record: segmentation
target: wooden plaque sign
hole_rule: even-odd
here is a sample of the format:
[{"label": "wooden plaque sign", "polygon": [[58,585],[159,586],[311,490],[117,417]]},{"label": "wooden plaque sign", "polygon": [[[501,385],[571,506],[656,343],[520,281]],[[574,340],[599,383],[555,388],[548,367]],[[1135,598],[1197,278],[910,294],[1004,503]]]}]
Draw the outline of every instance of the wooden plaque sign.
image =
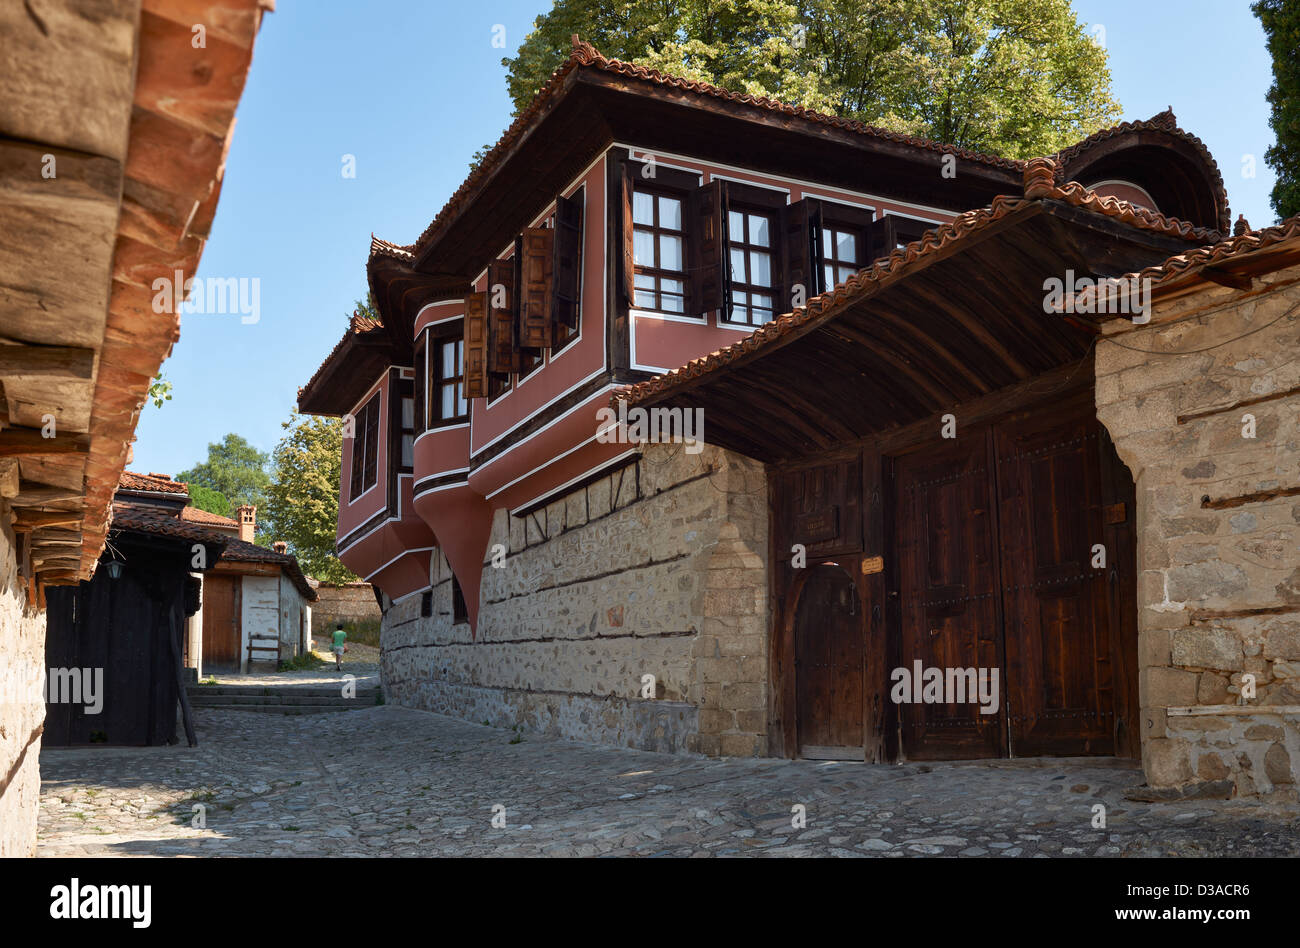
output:
[{"label": "wooden plaque sign", "polygon": [[821,511],[800,515],[796,518],[795,527],[795,533],[798,540],[807,543],[815,543],[836,539],[839,535],[839,527],[838,506],[831,506]]},{"label": "wooden plaque sign", "polygon": [[861,564],[861,571],[863,575],[869,575],[882,572],[884,568],[883,556],[864,557]]}]

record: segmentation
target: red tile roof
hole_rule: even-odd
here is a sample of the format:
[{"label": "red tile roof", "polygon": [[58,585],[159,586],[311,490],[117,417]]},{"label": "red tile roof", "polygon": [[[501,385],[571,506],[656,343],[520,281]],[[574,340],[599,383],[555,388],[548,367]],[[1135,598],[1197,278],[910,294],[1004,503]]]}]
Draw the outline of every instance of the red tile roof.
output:
[{"label": "red tile roof", "polygon": [[178,494],[188,494],[188,487],[186,483],[172,480],[169,476],[152,473],[148,475],[124,471],[119,479],[119,487],[126,490]]},{"label": "red tile roof", "polygon": [[316,592],[307,580],[294,556],[287,553],[282,554],[270,549],[240,540],[236,538],[223,537],[227,542],[221,561],[230,563],[239,562],[274,564],[279,565],[307,601],[316,601],[318,597]]},{"label": "red tile roof", "polygon": [[186,522],[164,509],[132,504],[114,504],[110,530],[114,532],[126,530],[150,535],[163,536],[211,544],[219,548],[223,547],[231,538],[204,528],[196,524]]},{"label": "red tile roof", "polygon": [[239,524],[236,520],[209,512],[191,505],[181,509],[181,519],[186,521],[209,526],[238,529]]},{"label": "red tile roof", "polygon": [[903,144],[920,150],[953,155],[961,159],[1014,171],[1023,169],[1024,161],[986,154],[931,140],[894,132],[761,96],[736,93],[702,82],[664,74],[656,70],[603,56],[591,44],[574,37],[571,55],[557,69],[525,110],[519,115],[410,248],[416,256],[427,247],[439,231],[484,180],[491,175],[509,150],[533,124],[552,99],[559,95],[569,74],[579,67],[592,68],[703,96],[752,106],[757,109],[788,115],[815,125],[827,126],[896,144]]},{"label": "red tile roof", "polygon": [[926,262],[949,245],[964,240],[1010,214],[1043,199],[1057,200],[1123,221],[1132,226],[1186,239],[1210,242],[1221,239],[1219,234],[1109,196],[1102,196],[1072,181],[1062,186],[1054,185],[1055,163],[1051,158],[1034,158],[1025,163],[1025,197],[998,196],[988,208],[962,213],[950,223],[925,232],[919,240],[895,250],[831,290],[810,300],[807,305],[762,326],[738,342],[690,362],[659,377],[636,384],[612,393],[611,405],[622,399],[633,405],[656,398],[695,379],[715,371],[741,357],[776,344],[792,332],[824,323],[853,303],[866,299]]},{"label": "red tile roof", "polygon": [[[1270,227],[1257,231],[1249,231],[1208,246],[1199,247],[1171,257],[1159,264],[1115,278],[1117,283],[1149,280],[1152,289],[1175,282],[1179,277],[1192,275],[1198,270],[1266,249],[1283,242],[1295,241],[1300,245],[1300,215],[1296,215]],[[1076,295],[1076,301],[1087,300],[1097,292],[1095,286]]]}]

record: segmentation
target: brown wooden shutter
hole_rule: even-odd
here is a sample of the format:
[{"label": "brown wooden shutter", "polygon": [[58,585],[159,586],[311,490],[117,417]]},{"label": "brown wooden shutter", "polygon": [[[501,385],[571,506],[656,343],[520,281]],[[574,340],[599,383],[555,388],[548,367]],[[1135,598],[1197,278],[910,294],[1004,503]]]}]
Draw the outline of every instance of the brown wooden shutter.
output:
[{"label": "brown wooden shutter", "polygon": [[633,200],[634,186],[634,164],[626,161],[623,167],[621,205],[621,255],[622,279],[621,283],[625,297],[629,304],[633,304],[635,300],[635,267],[634,244]]},{"label": "brown wooden shutter", "polygon": [[571,330],[578,328],[579,299],[581,291],[581,255],[583,212],[583,192],[579,190],[577,199],[557,198],[554,235],[553,288],[551,319],[553,323],[564,326]]},{"label": "brown wooden shutter", "polygon": [[722,308],[729,298],[728,217],[727,181],[715,179],[695,192],[693,203],[695,210],[695,242],[698,247],[698,268],[695,275],[691,313],[698,314]]},{"label": "brown wooden shutter", "polygon": [[869,266],[875,260],[888,255],[895,249],[897,242],[896,224],[893,218],[888,215],[872,222],[868,230],[868,242],[865,266]]},{"label": "brown wooden shutter", "polygon": [[795,286],[802,286],[804,302],[824,291],[823,282],[823,260],[821,231],[822,223],[822,202],[814,198],[806,198],[788,205],[782,212],[782,227],[785,279],[783,285],[784,298],[779,301],[778,310],[783,313],[794,309]]},{"label": "brown wooden shutter", "polygon": [[488,394],[487,359],[487,293],[473,293],[466,297],[464,324],[464,369],[466,399],[486,398]]},{"label": "brown wooden shutter", "polygon": [[554,336],[551,318],[551,305],[555,231],[548,228],[527,228],[523,234],[522,277],[520,295],[520,337],[523,348],[548,349],[553,343]]},{"label": "brown wooden shutter", "polygon": [[[380,397],[377,393],[371,400],[367,408],[365,424],[365,467],[363,479],[363,491],[377,482],[377,469],[380,423]],[[395,465],[399,459],[389,458],[390,466]],[[390,398],[394,398],[394,391],[390,386]]]},{"label": "brown wooden shutter", "polygon": [[514,331],[517,303],[514,260],[493,260],[488,266],[488,320],[487,369],[488,373],[508,376],[513,370]]},{"label": "brown wooden shutter", "polygon": [[426,345],[428,334],[425,330],[420,336],[416,344],[414,352],[414,362],[415,378],[413,386],[414,412],[413,428],[417,435],[425,430],[427,426],[424,412],[425,396],[428,384],[428,368],[425,357]]}]

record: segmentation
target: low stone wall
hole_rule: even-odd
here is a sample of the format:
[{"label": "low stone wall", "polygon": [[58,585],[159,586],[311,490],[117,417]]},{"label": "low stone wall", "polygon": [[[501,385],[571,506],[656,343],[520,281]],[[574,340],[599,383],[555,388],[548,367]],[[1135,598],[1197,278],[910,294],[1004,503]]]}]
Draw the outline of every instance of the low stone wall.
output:
[{"label": "low stone wall", "polygon": [[25,688],[33,681],[40,682],[45,666],[45,615],[25,608],[25,595],[18,579],[14,537],[4,516],[0,536],[0,858],[35,855],[40,780],[38,762],[45,711],[39,692],[31,702]]},{"label": "low stone wall", "polygon": [[380,622],[382,615],[371,585],[367,583],[355,583],[339,584],[321,583],[314,587],[319,599],[312,604],[313,632],[319,634],[334,628],[337,623]]},{"label": "low stone wall", "polygon": [[1143,761],[1150,786],[1229,794],[1294,793],[1300,770],[1300,570],[1300,315],[1286,313],[1300,301],[1300,267],[1259,277],[1256,289],[1278,291],[1242,300],[1240,292],[1217,287],[1156,308],[1149,326],[1124,325],[1097,346],[1097,412],[1135,478],[1138,498],[1139,628],[1140,697],[1143,710]]},{"label": "low stone wall", "polygon": [[[387,700],[494,725],[657,751],[758,756],[766,752],[767,508],[763,466],[712,447],[692,456],[679,445],[647,445],[640,460],[521,519],[497,510],[487,553],[477,636],[466,623],[452,623],[451,573],[440,552],[432,559],[433,616],[422,617],[419,595],[393,606],[384,619],[382,665]],[[655,676],[655,698],[642,697],[644,675]]]}]

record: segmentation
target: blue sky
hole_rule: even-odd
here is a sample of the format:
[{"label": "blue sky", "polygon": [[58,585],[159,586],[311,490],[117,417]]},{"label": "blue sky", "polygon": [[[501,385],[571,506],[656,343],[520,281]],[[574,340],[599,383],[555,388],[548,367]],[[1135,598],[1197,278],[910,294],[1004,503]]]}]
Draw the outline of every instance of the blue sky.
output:
[{"label": "blue sky", "polygon": [[[207,444],[235,431],[268,453],[275,447],[301,387],[342,335],[354,300],[365,295],[365,264],[371,232],[402,244],[414,241],[465,177],[472,152],[501,135],[511,113],[500,58],[513,53],[549,0],[504,0],[466,4],[432,0],[279,0],[277,12],[265,17],[241,105],[214,228],[197,273],[200,278],[260,278],[260,319],[248,325],[236,315],[183,314],[181,339],[164,367],[174,398],[160,409],[148,404],[141,416],[132,469],[174,474],[206,458]],[[1262,31],[1245,0],[1074,0],[1081,21],[1104,26],[1114,92],[1128,120],[1145,119],[1172,104],[1181,126],[1202,138],[1220,165],[1234,215],[1242,211],[1256,228],[1274,222],[1267,198],[1274,179],[1262,156],[1273,140],[1264,96],[1272,78]],[[355,155],[356,178],[343,178],[343,156]],[[506,50],[492,47],[496,25],[505,26]],[[1245,155],[1255,156],[1256,177],[1242,175]]]}]

